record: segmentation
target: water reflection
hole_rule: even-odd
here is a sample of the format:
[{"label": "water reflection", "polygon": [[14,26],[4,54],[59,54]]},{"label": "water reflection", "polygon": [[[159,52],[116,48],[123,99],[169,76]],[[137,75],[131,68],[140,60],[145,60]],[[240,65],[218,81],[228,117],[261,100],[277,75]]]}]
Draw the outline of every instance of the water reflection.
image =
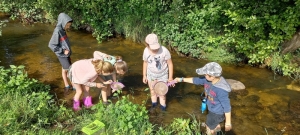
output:
[{"label": "water reflection", "polygon": [[[232,117],[233,131],[225,134],[249,135],[274,134],[297,134],[300,129],[300,103],[299,105],[300,88],[299,84],[288,78],[279,76],[274,76],[272,72],[266,69],[260,69],[247,66],[240,66],[221,64],[224,71],[223,76],[228,79],[233,79],[238,80],[244,83],[247,89],[245,91],[233,92],[230,95],[232,106]],[[61,76],[61,67],[54,53],[48,47],[48,43],[51,37],[54,26],[45,24],[36,24],[33,26],[25,26],[17,22],[10,22],[3,30],[3,35],[0,39],[0,66],[7,67],[12,64],[17,65],[25,65],[28,72],[29,76],[51,85],[52,91],[56,94],[58,98],[70,102],[75,92],[71,92],[68,96],[64,97],[63,90],[63,82]],[[149,107],[150,101],[148,95],[148,91],[144,91],[148,86],[142,83],[142,56],[144,45],[136,43],[120,38],[110,39],[100,44],[88,33],[73,31],[67,32],[72,46],[73,53],[71,57],[73,62],[78,60],[92,57],[95,49],[112,55],[120,55],[129,64],[129,72],[125,75],[123,79],[126,86],[123,94],[128,94],[132,95],[132,101],[141,104],[147,100],[145,106]],[[167,95],[167,112],[162,114],[158,108],[156,113],[149,115],[152,122],[158,124],[170,123],[173,119],[178,117],[189,118],[193,115],[199,120],[204,122],[206,114],[201,114],[199,109],[200,105],[200,95],[203,90],[202,86],[198,86],[182,83],[171,89]],[[174,77],[189,76],[196,76],[195,69],[203,66],[208,61],[190,59],[178,56],[176,53],[172,52],[172,58],[174,65]],[[98,98],[99,90],[92,88],[92,93],[95,103],[99,102]],[[284,127],[286,131],[281,131]]]}]

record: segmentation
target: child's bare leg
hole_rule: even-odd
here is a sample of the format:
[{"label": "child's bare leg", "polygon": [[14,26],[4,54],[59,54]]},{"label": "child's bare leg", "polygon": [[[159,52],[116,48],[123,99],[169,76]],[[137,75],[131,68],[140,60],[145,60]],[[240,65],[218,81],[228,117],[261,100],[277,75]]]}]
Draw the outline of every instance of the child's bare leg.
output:
[{"label": "child's bare leg", "polygon": [[213,130],[211,129],[207,126],[206,127],[206,134],[209,135],[215,135],[218,133],[216,132],[219,127],[221,129],[220,125],[216,125],[218,126],[214,129]]},{"label": "child's bare leg", "polygon": [[80,84],[77,84],[73,83],[73,85],[76,89],[76,94],[75,92],[74,99],[75,101],[79,101],[80,97],[82,93],[83,89],[82,87],[84,87]]},{"label": "child's bare leg", "polygon": [[166,95],[162,96],[159,96],[160,106],[161,104],[161,110],[166,111]]},{"label": "child's bare leg", "polygon": [[69,85],[67,75],[68,70],[66,70],[62,68],[62,76],[64,83],[65,87],[68,87]]},{"label": "child's bare leg", "polygon": [[153,81],[149,81],[148,79],[148,85],[150,89],[151,99],[152,103],[157,103],[157,96],[155,92],[154,91],[153,87],[152,86],[154,82]]},{"label": "child's bare leg", "polygon": [[90,95],[89,94],[90,87],[86,86],[82,86],[84,87],[84,98]]},{"label": "child's bare leg", "polygon": [[83,89],[84,86],[80,84],[77,84],[73,83],[73,85],[76,89],[76,92],[74,96],[73,107],[74,111],[77,111],[81,109],[80,106],[80,101],[79,100],[81,95],[84,88]]},{"label": "child's bare leg", "polygon": [[214,130],[216,133],[220,131],[221,131],[221,127],[219,123],[216,128]]},{"label": "child's bare leg", "polygon": [[159,100],[161,105],[164,106],[166,106],[166,95],[162,96],[159,96]]},{"label": "child's bare leg", "polygon": [[109,85],[106,86],[106,91],[107,97],[111,96],[112,92],[111,91],[111,86]]},{"label": "child's bare leg", "polygon": [[101,89],[101,93],[103,102],[107,102],[107,88],[105,87]]}]

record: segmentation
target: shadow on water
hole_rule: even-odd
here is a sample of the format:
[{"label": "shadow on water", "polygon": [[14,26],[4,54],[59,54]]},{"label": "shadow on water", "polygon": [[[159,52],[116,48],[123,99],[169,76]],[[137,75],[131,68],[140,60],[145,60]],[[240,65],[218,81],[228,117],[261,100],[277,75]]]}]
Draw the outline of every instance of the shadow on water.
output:
[{"label": "shadow on water", "polygon": [[[296,134],[300,132],[300,102],[299,98],[300,94],[300,85],[287,77],[276,76],[270,71],[266,69],[260,69],[248,66],[240,66],[221,64],[224,72],[223,76],[228,79],[234,79],[242,82],[246,85],[246,90],[242,91],[231,92],[230,95],[232,107],[232,118],[233,130],[225,133],[228,135],[232,134],[241,135],[282,134]],[[3,29],[3,35],[0,39],[0,66],[19,65],[25,65],[27,72],[30,77],[35,78],[46,84],[50,84],[53,93],[55,93],[59,99],[64,100],[70,103],[75,92],[71,91],[69,95],[64,96],[63,87],[63,83],[61,77],[61,67],[54,53],[48,48],[48,44],[55,26],[44,24],[36,24],[33,26],[25,26],[17,22],[10,22]],[[129,71],[122,79],[126,86],[122,95],[130,94],[134,103],[142,104],[146,100],[145,106],[149,108],[150,104],[149,95],[149,91],[145,91],[147,85],[142,83],[142,56],[144,45],[120,38],[111,39],[100,44],[89,34],[77,31],[71,31],[67,33],[71,42],[73,53],[71,57],[73,62],[82,59],[93,57],[93,51],[98,50],[113,55],[120,55],[129,64]],[[159,108],[156,109],[156,113],[150,115],[151,122],[159,125],[170,123],[175,118],[189,118],[193,115],[202,122],[205,122],[206,113],[202,114],[199,109],[200,107],[200,96],[204,87],[181,83],[170,89],[167,95],[167,112],[161,113]],[[179,77],[183,76],[188,77],[197,76],[195,69],[204,65],[207,61],[191,59],[180,57],[172,51],[172,58],[174,65],[174,77]],[[95,103],[99,103],[99,90],[94,88],[91,91]]]}]

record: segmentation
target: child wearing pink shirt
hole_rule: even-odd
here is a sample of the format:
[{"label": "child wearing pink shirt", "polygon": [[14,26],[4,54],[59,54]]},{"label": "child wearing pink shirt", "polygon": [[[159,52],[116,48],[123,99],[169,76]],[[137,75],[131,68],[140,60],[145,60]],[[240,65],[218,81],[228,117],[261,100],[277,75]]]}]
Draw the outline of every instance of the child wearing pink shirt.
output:
[{"label": "child wearing pink shirt", "polygon": [[[101,81],[99,82],[104,82],[108,80],[113,80],[114,82],[118,81],[116,79],[116,74],[123,75],[127,72],[128,69],[127,64],[125,61],[123,61],[121,56],[113,56],[103,53],[99,51],[95,51],[93,55],[95,60],[101,60],[109,62],[114,68],[114,72],[111,73],[113,74],[105,75],[99,75],[101,76],[97,78]],[[107,97],[110,97],[112,93],[110,84],[105,86],[107,87],[102,88],[101,93],[103,102],[106,104],[108,103],[107,101]]]},{"label": "child wearing pink shirt", "polygon": [[83,59],[85,60],[81,60],[77,61],[71,65],[69,71],[68,76],[72,83],[73,87],[77,88],[76,89],[76,93],[74,97],[73,108],[76,111],[80,110],[80,102],[79,100],[82,93],[83,92],[84,93],[83,100],[84,105],[89,108],[93,105],[92,102],[92,98],[89,94],[89,87],[93,87],[102,88],[106,86],[103,84],[111,84],[112,82],[111,80],[101,83],[99,83],[93,82],[97,79],[98,75],[104,75],[111,74],[114,70],[114,69],[110,63],[99,60],[87,59]]}]

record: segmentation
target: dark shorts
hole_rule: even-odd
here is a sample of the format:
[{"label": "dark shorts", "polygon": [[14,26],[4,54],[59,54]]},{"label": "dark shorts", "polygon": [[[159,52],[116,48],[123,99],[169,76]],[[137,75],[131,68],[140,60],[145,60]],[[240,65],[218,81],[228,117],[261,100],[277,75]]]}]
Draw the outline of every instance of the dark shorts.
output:
[{"label": "dark shorts", "polygon": [[113,79],[112,75],[105,76],[101,75],[98,77],[101,77],[104,81],[113,80]]},{"label": "dark shorts", "polygon": [[71,58],[69,57],[58,57],[58,58],[60,62],[60,64],[61,64],[63,69],[68,70],[71,64]]},{"label": "dark shorts", "polygon": [[218,124],[225,120],[225,114],[216,114],[209,111],[208,115],[207,116],[206,125],[212,130],[214,130],[217,126]]}]

